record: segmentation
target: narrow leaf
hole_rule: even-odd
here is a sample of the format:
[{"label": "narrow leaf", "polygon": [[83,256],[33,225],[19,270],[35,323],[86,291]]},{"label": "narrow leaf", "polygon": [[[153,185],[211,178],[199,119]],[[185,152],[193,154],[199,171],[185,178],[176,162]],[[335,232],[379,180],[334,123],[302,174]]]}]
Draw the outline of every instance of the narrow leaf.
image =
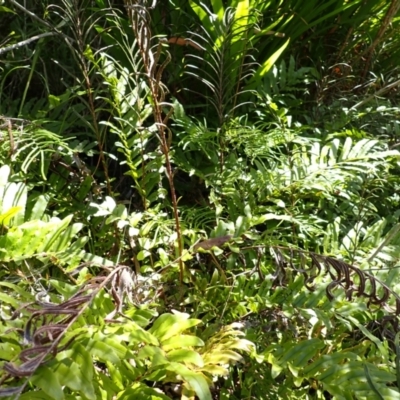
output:
[{"label": "narrow leaf", "polygon": [[255,74],[254,79],[257,83],[261,78],[263,78],[276,62],[288,45],[290,41],[290,39],[288,39],[276,52],[259,67]]}]

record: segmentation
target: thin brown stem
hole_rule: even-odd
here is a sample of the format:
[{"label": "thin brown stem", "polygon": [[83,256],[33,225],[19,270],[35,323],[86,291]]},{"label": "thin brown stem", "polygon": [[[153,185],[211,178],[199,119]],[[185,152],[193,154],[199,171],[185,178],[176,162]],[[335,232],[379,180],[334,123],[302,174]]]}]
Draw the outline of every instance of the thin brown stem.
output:
[{"label": "thin brown stem", "polygon": [[151,43],[151,31],[148,22],[148,13],[145,7],[132,4],[130,0],[126,0],[125,2],[131,20],[134,33],[138,43],[140,53],[144,64],[145,72],[147,77],[153,104],[153,116],[157,127],[160,144],[160,148],[165,158],[165,166],[170,190],[178,244],[178,258],[180,274],[180,282],[182,286],[184,269],[182,260],[183,246],[178,207],[178,203],[173,178],[173,173],[170,155],[170,144],[171,132],[167,126],[169,117],[172,113],[171,108],[165,117],[163,117],[163,107],[165,104],[165,91],[161,80],[163,71],[170,61],[170,55],[166,52],[166,58],[160,66],[158,62],[162,53],[162,43],[160,40],[154,52]]}]

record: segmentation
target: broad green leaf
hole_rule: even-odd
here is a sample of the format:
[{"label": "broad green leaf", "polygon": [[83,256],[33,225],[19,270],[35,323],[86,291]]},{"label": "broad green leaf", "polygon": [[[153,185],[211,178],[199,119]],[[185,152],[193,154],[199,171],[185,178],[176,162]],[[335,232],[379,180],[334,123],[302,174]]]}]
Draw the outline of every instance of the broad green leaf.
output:
[{"label": "broad green leaf", "polygon": [[152,346],[144,346],[139,350],[138,355],[138,359],[149,359],[151,362],[151,366],[154,367],[170,363],[170,361],[168,360],[164,351],[158,347]]},{"label": "broad green leaf", "polygon": [[349,314],[346,318],[350,321],[367,337],[374,343],[376,344],[382,355],[386,355],[388,354],[388,350],[384,346],[382,342],[367,329],[366,328],[366,327],[359,323],[357,319],[350,315]]},{"label": "broad green leaf", "polygon": [[[356,360],[355,361],[351,361],[344,365],[338,375],[337,383],[339,384],[348,380],[348,374],[352,374],[350,380],[356,377],[360,377],[361,381],[366,381],[365,372],[364,366],[367,364]],[[367,363],[369,373],[373,378],[377,382],[383,382],[387,383],[395,381],[395,375],[391,372],[390,372],[371,363]]]},{"label": "broad green leaf", "polygon": [[82,342],[82,344],[91,355],[97,357],[104,362],[108,361],[115,364],[119,363],[121,360],[125,359],[129,351],[128,347],[120,342],[116,337],[104,336],[106,335],[99,333],[93,334],[93,338],[85,338]]},{"label": "broad green leaf", "polygon": [[346,138],[345,142],[342,148],[340,156],[338,161],[340,162],[348,159],[349,154],[350,154],[353,142],[351,138],[349,137],[347,138]]},{"label": "broad green leaf", "polygon": [[295,345],[286,352],[280,360],[280,363],[285,364],[283,363],[290,362],[296,367],[303,367],[314,357],[318,350],[322,349],[325,345],[323,341],[317,338],[303,341]]},{"label": "broad green leaf", "polygon": [[343,365],[338,364],[334,364],[332,365],[331,365],[324,371],[319,375],[318,379],[325,384],[325,383],[329,384],[332,382],[334,383],[336,379],[338,373],[341,369]]},{"label": "broad green leaf", "polygon": [[116,398],[122,400],[134,399],[141,400],[171,400],[171,398],[162,393],[161,390],[152,388],[142,383],[135,383],[132,387],[128,388],[122,392],[120,392]]},{"label": "broad green leaf", "polygon": [[176,350],[173,350],[167,353],[167,357],[170,361],[177,362],[183,362],[187,364],[193,364],[199,367],[203,367],[204,363],[203,359],[200,354],[195,351],[186,349],[180,349]]},{"label": "broad green leaf", "polygon": [[[46,241],[45,242],[43,246],[43,251],[49,251],[53,250],[54,245],[61,234],[63,234],[71,221],[73,216],[69,215],[62,220],[60,221],[56,221],[52,224],[54,224],[54,228],[51,234],[47,235]],[[51,221],[50,224],[52,223]]]},{"label": "broad green leaf", "polygon": [[19,294],[22,297],[23,301],[32,301],[34,300],[34,296],[31,294],[27,292],[21,287],[12,283],[3,281],[0,281],[0,287],[2,286],[10,289],[14,292]]},{"label": "broad green leaf", "polygon": [[45,251],[51,251],[51,247],[59,236],[64,231],[72,217],[71,215],[63,220],[54,219],[48,222],[40,221],[30,221],[18,226],[13,227],[4,235],[0,237],[0,248],[2,251],[0,258],[6,261],[14,260],[18,261],[32,256],[37,253]]},{"label": "broad green leaf", "polygon": [[106,336],[111,333],[122,340],[126,341],[132,344],[141,343],[145,343],[150,344],[155,346],[159,346],[159,342],[156,337],[149,332],[140,327],[139,325],[132,321],[127,321],[123,327],[117,326],[104,328],[104,333]]},{"label": "broad green leaf", "polygon": [[222,21],[223,17],[224,17],[225,11],[222,0],[214,0],[210,3],[212,3],[213,10],[214,12],[217,16],[219,21]]},{"label": "broad green leaf", "polygon": [[190,386],[196,393],[200,400],[212,400],[211,393],[207,382],[205,378],[201,373],[197,373],[189,369],[183,365],[178,363],[172,363],[164,367],[168,370],[174,372],[182,377],[183,380],[187,382]]},{"label": "broad green leaf", "polygon": [[41,390],[37,391],[30,391],[19,396],[19,399],[24,400],[54,400],[54,397],[50,396],[43,391]]},{"label": "broad green leaf", "polygon": [[16,298],[7,294],[3,293],[0,292],[0,301],[6,303],[11,304],[15,309],[19,308],[20,304],[20,302],[15,299]]},{"label": "broad green leaf", "polygon": [[315,376],[331,366],[332,365],[339,365],[343,361],[347,359],[357,360],[357,355],[353,353],[349,352],[339,352],[330,355],[327,354],[322,356],[315,361],[311,364],[305,367],[303,371],[305,375],[311,377]]},{"label": "broad green leaf", "polygon": [[57,292],[66,298],[69,298],[73,296],[79,289],[76,285],[72,285],[63,281],[54,279],[50,279],[49,282],[53,288],[54,287],[57,291]]},{"label": "broad green leaf", "polygon": [[18,356],[21,350],[20,346],[16,346],[14,342],[12,340],[9,344],[6,339],[7,338],[3,337],[3,343],[0,343],[0,359],[4,360],[11,361],[13,358]]},{"label": "broad green leaf", "polygon": [[169,338],[171,339],[164,340],[162,344],[162,348],[166,351],[167,351],[180,348],[194,346],[204,346],[204,342],[199,338],[197,336],[187,335],[179,335]]},{"label": "broad green leaf", "polygon": [[397,332],[395,337],[394,341],[396,356],[395,364],[396,368],[396,376],[397,386],[400,390],[400,347],[399,342],[400,336],[400,332]]},{"label": "broad green leaf", "polygon": [[379,141],[367,139],[364,139],[359,141],[353,146],[348,155],[348,158],[361,158],[365,156],[367,156],[370,151],[378,142]]},{"label": "broad green leaf", "polygon": [[233,361],[234,362],[238,362],[242,360],[243,358],[239,353],[235,352],[224,347],[220,346],[221,347],[214,350],[214,349],[210,352],[207,353],[203,355],[203,359],[206,364],[228,364]]},{"label": "broad green leaf", "polygon": [[227,367],[226,369],[225,367],[213,364],[208,364],[204,366],[200,369],[204,372],[208,372],[210,374],[217,376],[224,376],[228,375],[229,371]]},{"label": "broad green leaf", "polygon": [[42,219],[43,216],[47,207],[49,199],[49,195],[41,195],[39,196],[38,196],[29,216],[29,220]]},{"label": "broad green leaf", "polygon": [[12,10],[7,7],[3,6],[0,6],[0,12],[7,12],[11,13],[16,14],[15,11]]},{"label": "broad green leaf", "polygon": [[[91,264],[99,266],[110,267],[114,267],[116,263],[106,258],[92,254],[88,252],[85,252],[82,257],[83,260]],[[66,272],[70,272],[74,270],[76,267],[71,268],[73,269],[68,268],[67,267]]]},{"label": "broad green leaf", "polygon": [[364,370],[367,381],[369,385],[372,390],[377,396],[379,399],[380,400],[384,400],[383,396],[382,395],[376,385],[373,379],[370,374],[367,364],[364,364]]},{"label": "broad green leaf", "polygon": [[40,366],[36,371],[34,376],[30,379],[31,383],[40,388],[48,395],[55,400],[64,400],[64,394],[61,386],[56,374],[49,368],[44,366]]},{"label": "broad green leaf", "polygon": [[78,201],[83,201],[90,196],[90,191],[92,188],[93,184],[93,180],[92,176],[88,175],[81,184],[78,191],[75,196]]},{"label": "broad green leaf", "polygon": [[[248,33],[247,29],[249,21],[250,7],[249,0],[240,0],[236,7],[234,18],[234,23],[233,30],[238,33],[234,35],[232,39],[232,43],[245,39]],[[245,42],[242,43],[240,51],[244,46]],[[237,52],[236,48],[233,52]],[[241,53],[236,53],[239,54]]]},{"label": "broad green leaf", "polygon": [[68,247],[70,243],[76,236],[78,232],[82,229],[84,225],[80,223],[75,223],[65,229],[62,235],[61,235],[56,239],[52,245],[51,250],[55,252],[60,252],[64,250]]},{"label": "broad green leaf", "polygon": [[257,30],[255,36],[257,37],[258,36],[269,35],[271,32],[285,17],[286,16],[282,15],[274,21],[269,25],[265,27],[264,26],[261,30]]},{"label": "broad green leaf", "polygon": [[125,378],[123,372],[123,366],[119,363],[115,364],[108,361],[107,362],[106,360],[105,365],[107,369],[105,372],[107,373],[107,377],[109,377],[113,385],[113,386],[118,388],[118,390],[123,390],[125,387],[125,382],[124,384]]},{"label": "broad green leaf", "polygon": [[145,330],[138,325],[137,326],[136,328],[133,328],[133,324],[129,324],[128,330],[130,330],[129,336],[130,340],[134,343],[138,343],[143,342],[151,344],[157,346],[159,345],[159,342],[155,336],[154,336],[149,332]]},{"label": "broad green leaf", "polygon": [[126,310],[125,314],[132,318],[133,321],[137,324],[142,327],[144,327],[148,326],[151,320],[158,315],[157,311],[156,310],[143,308],[144,309],[138,309],[134,307],[130,309]]},{"label": "broad green leaf", "polygon": [[49,368],[56,376],[61,386],[67,385],[71,389],[76,391],[80,391],[82,386],[82,372],[79,364],[72,360],[69,356],[71,353],[71,351],[63,351],[57,355],[55,361],[50,364]]},{"label": "broad green leaf", "polygon": [[280,215],[271,213],[267,213],[267,214],[262,215],[257,218],[256,223],[253,224],[255,225],[264,223],[265,221],[272,220],[277,220],[288,221],[293,222],[294,221],[293,217],[292,217],[288,215]]},{"label": "broad green leaf", "polygon": [[149,331],[162,342],[170,338],[183,332],[188,329],[201,323],[201,320],[193,319],[189,319],[189,315],[181,313],[176,312],[175,314],[164,314],[157,318],[153,325]]},{"label": "broad green leaf", "polygon": [[81,371],[81,391],[84,396],[90,400],[96,400],[96,396],[93,385],[94,368],[92,359],[89,353],[81,344],[78,343],[73,346],[73,352],[70,356],[79,364]]},{"label": "broad green leaf", "polygon": [[[100,400],[107,400],[113,397],[117,393],[127,386],[123,384],[119,385],[113,382],[112,378],[109,373],[109,370],[103,372],[99,371],[96,372],[96,385],[98,389],[102,396]],[[107,368],[108,370],[108,365],[106,362]]]}]

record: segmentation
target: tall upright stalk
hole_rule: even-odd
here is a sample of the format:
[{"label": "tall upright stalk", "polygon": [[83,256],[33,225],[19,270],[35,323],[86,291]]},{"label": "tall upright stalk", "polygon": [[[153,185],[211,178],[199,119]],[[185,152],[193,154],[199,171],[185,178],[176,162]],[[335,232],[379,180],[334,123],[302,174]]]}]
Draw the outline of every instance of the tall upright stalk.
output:
[{"label": "tall upright stalk", "polygon": [[[168,121],[173,111],[173,107],[165,102],[165,88],[161,81],[163,71],[170,61],[170,54],[166,51],[166,58],[160,65],[159,62],[162,51],[162,41],[152,46],[152,38],[149,20],[148,8],[154,8],[156,4],[156,0],[148,7],[137,2],[134,5],[134,0],[124,0],[143,62],[146,75],[152,98],[153,114],[157,128],[160,145],[161,150],[165,158],[165,164],[170,190],[176,229],[179,255],[178,255],[180,274],[180,284],[183,280],[183,264],[182,257],[183,249],[177,198],[173,178],[173,174],[170,157],[170,146],[172,133],[167,126]],[[171,108],[164,117],[162,108],[167,105]],[[147,3],[144,0],[143,4]]]}]

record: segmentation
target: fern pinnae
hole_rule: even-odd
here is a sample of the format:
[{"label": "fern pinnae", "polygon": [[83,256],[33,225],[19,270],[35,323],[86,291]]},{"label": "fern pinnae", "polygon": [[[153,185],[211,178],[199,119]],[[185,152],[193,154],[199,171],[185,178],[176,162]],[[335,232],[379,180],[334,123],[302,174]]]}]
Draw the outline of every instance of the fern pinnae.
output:
[{"label": "fern pinnae", "polygon": [[[220,127],[222,127],[225,121],[227,116],[232,116],[232,112],[238,107],[238,97],[245,92],[239,90],[244,78],[249,76],[253,73],[248,70],[252,63],[246,63],[246,58],[249,48],[247,39],[247,34],[253,26],[250,24],[237,26],[238,20],[234,18],[234,13],[232,9],[227,9],[222,20],[214,19],[210,15],[209,20],[213,27],[213,36],[202,26],[203,34],[201,39],[204,43],[203,48],[208,49],[203,58],[194,53],[187,56],[195,62],[188,65],[188,69],[187,74],[195,77],[201,81],[210,89],[213,99],[212,103],[217,113]],[[200,68],[197,64],[202,63],[207,68]]]}]

